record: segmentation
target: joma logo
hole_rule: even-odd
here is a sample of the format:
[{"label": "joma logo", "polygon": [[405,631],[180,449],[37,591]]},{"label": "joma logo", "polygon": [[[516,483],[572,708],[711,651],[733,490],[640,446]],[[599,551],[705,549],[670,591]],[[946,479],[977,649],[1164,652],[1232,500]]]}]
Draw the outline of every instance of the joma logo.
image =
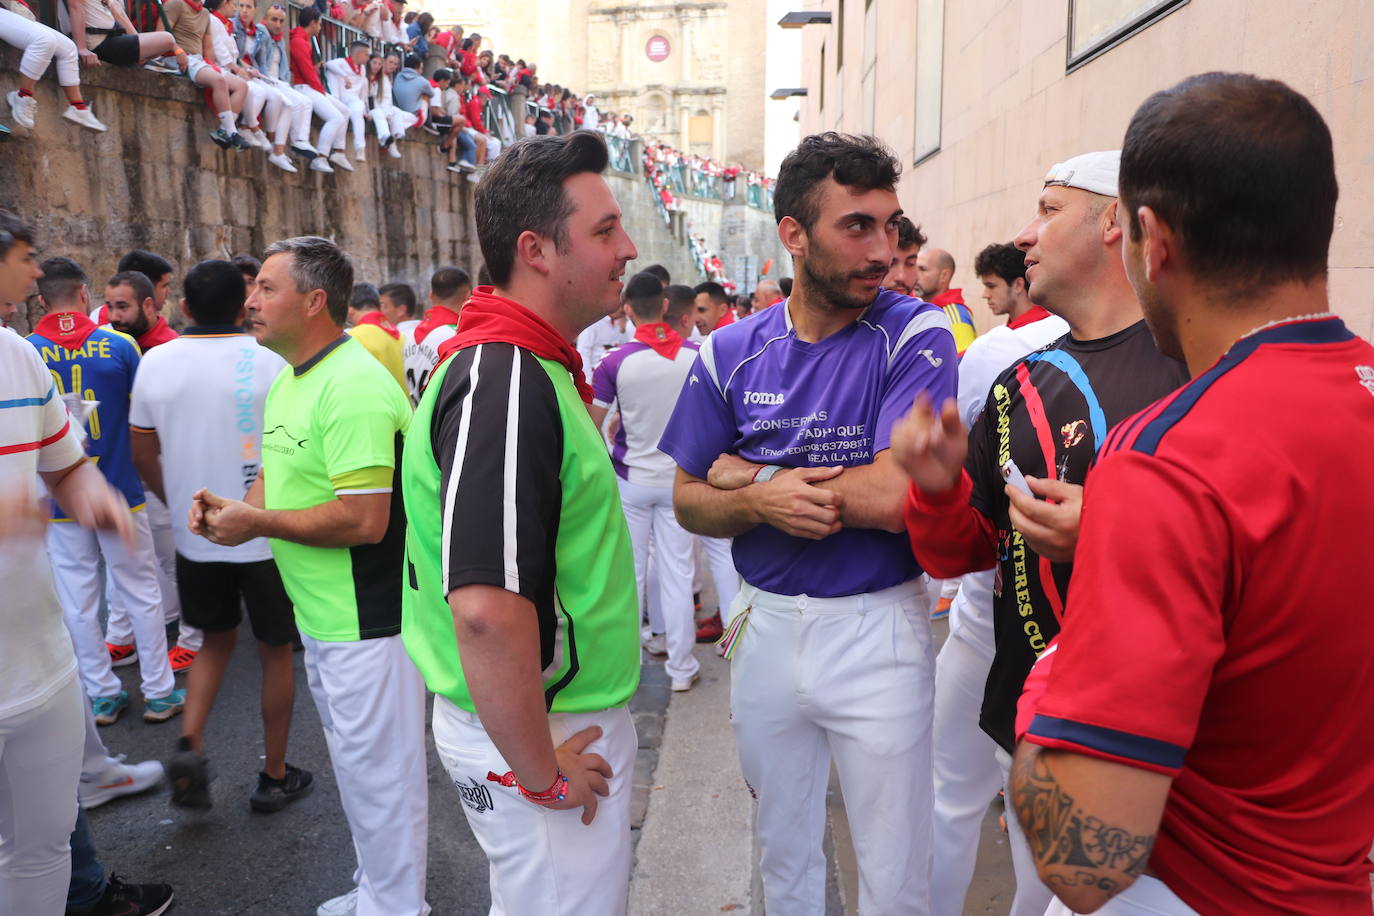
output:
[{"label": "joma logo", "polygon": [[784,395],[780,393],[770,392],[765,392],[745,391],[744,396],[744,403],[748,404],[769,405],[780,405],[784,403]]}]

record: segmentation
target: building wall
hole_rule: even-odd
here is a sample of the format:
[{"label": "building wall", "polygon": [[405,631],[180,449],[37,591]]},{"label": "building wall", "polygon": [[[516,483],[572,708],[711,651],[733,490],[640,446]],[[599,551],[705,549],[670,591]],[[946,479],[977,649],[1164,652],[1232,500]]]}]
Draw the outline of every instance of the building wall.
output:
[{"label": "building wall", "polygon": [[[876,17],[875,132],[899,153],[906,170],[899,192],[906,212],[922,225],[934,245],[949,249],[960,266],[955,282],[976,300],[973,255],[989,242],[1010,240],[1032,215],[1042,176],[1051,164],[1082,152],[1118,148],[1131,115],[1146,96],[1200,71],[1235,70],[1283,80],[1310,97],[1332,128],[1341,196],[1329,260],[1332,304],[1358,334],[1374,336],[1374,84],[1374,4],[1363,0],[1193,0],[1075,71],[1066,74],[1067,0],[949,0],[944,7],[940,151],[915,165],[917,8],[924,0],[871,0]],[[802,78],[810,92],[802,107],[802,134],[833,128],[859,132],[865,128],[860,67],[864,51],[865,0],[809,0],[804,7],[845,13],[843,69],[835,66],[839,24],[804,28]],[[981,328],[993,322],[980,301],[970,303]],[[822,45],[825,49],[824,95],[820,92]]]},{"label": "building wall", "polygon": [[[261,151],[224,152],[208,140],[213,123],[198,93],[184,79],[107,66],[83,72],[83,92],[110,131],[96,135],[61,119],[58,87],[50,74],[38,83],[39,124],[33,137],[17,136],[0,148],[0,206],[14,210],[38,228],[40,256],[69,255],[84,265],[98,294],[124,252],[136,247],[157,251],[179,266],[176,289],[185,270],[198,260],[247,253],[259,256],[271,241],[313,233],[333,238],[352,256],[360,282],[409,281],[423,291],[434,268],[451,263],[475,272],[481,262],[472,211],[473,184],[445,170],[427,134],[401,142],[402,160],[376,155],[375,145],[355,173],[328,175],[305,171],[290,176],[267,164]],[[660,261],[685,282],[697,283],[682,230],[666,226],[647,184],[640,175],[607,175],[641,255],[630,269]],[[772,221],[768,213],[718,202],[696,202],[701,230],[726,258],[769,240],[756,227]],[[724,232],[725,210],[747,210],[751,232]],[[19,54],[0,45],[0,72],[15,72]],[[755,261],[777,256],[771,248]]]}]

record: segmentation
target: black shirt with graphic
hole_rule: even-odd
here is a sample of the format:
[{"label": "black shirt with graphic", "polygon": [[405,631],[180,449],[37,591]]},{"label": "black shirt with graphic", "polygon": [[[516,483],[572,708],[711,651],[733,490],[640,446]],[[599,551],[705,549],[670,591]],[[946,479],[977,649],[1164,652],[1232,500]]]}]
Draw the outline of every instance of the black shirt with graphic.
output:
[{"label": "black shirt with graphic", "polygon": [[979,725],[1006,751],[1013,751],[1016,704],[1033,662],[1059,630],[1073,564],[1055,564],[1035,553],[1011,523],[1001,466],[1010,458],[1025,475],[1083,485],[1096,451],[1112,426],[1181,386],[1189,378],[1183,364],[1159,353],[1144,321],[1099,340],[1079,341],[1067,335],[1005,370],[992,385],[984,410],[971,433],[966,467],[974,485],[970,503],[995,523],[998,534],[998,561],[994,587],[995,656],[988,676]]}]

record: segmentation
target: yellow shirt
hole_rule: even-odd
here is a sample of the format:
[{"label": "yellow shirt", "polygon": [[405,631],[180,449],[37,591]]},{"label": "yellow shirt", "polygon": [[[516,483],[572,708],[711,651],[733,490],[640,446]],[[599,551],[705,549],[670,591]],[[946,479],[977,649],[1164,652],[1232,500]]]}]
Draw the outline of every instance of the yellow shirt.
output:
[{"label": "yellow shirt", "polygon": [[348,329],[348,333],[361,344],[375,358],[384,366],[396,381],[403,391],[409,392],[405,379],[402,346],[399,339],[391,336],[386,330],[373,324],[360,324]]}]

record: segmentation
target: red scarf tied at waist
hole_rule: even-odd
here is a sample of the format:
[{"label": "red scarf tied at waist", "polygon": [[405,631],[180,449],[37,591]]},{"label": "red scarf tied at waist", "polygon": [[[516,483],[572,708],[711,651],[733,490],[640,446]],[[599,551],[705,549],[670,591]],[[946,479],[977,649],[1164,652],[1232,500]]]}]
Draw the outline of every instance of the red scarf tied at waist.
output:
[{"label": "red scarf tied at waist", "polygon": [[399,330],[387,320],[384,314],[379,311],[371,311],[359,317],[355,324],[360,326],[365,324],[377,326],[388,334],[394,339],[399,340],[400,336]]},{"label": "red scarf tied at waist", "polygon": [[681,347],[682,340],[679,334],[669,325],[663,322],[657,322],[636,326],[634,340],[645,344],[666,359],[674,360]]},{"label": "red scarf tied at waist", "polygon": [[35,333],[56,343],[66,349],[72,351],[79,351],[93,332],[97,329],[97,325],[84,313],[67,311],[47,314],[34,327]]},{"label": "red scarf tied at waist", "polygon": [[459,350],[485,343],[508,343],[531,352],[538,357],[558,362],[568,370],[582,400],[589,405],[593,398],[592,389],[583,376],[581,357],[573,345],[544,320],[517,302],[494,295],[492,286],[478,286],[462,308],[456,334],[438,349],[438,364]]}]

